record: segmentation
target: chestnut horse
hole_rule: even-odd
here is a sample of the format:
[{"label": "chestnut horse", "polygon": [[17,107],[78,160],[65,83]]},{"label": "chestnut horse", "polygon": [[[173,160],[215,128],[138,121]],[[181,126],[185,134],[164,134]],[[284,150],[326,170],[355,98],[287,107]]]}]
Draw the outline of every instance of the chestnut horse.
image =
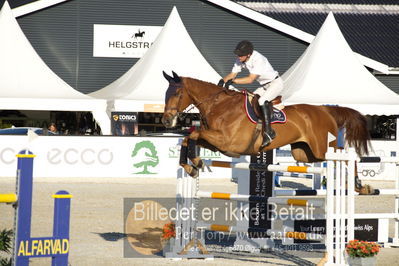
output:
[{"label": "chestnut horse", "polygon": [[[249,121],[244,109],[244,94],[223,88],[214,84],[187,77],[180,77],[174,72],[172,77],[163,72],[164,76],[169,83],[165,98],[165,109],[161,122],[168,128],[175,127],[177,123],[177,116],[192,104],[199,110],[201,118],[201,128],[193,132],[183,140],[180,155],[180,164],[190,176],[196,177],[203,164],[201,158],[196,155],[195,149],[196,145],[215,151],[217,150],[228,156],[235,157],[242,155],[255,155],[261,151],[271,150],[285,145],[290,144],[292,156],[298,161],[307,163],[325,160],[325,156],[328,146],[337,148],[337,139],[328,143],[329,132],[337,138],[339,128],[345,127],[345,143],[355,148],[359,156],[368,153],[368,146],[370,138],[365,117],[355,110],[346,107],[330,106],[319,106],[304,104],[291,105],[284,108],[287,118],[285,123],[272,125],[277,137],[267,146],[261,149],[262,139],[261,129],[257,129],[255,124]],[[192,165],[188,164],[187,157],[191,160]]]}]

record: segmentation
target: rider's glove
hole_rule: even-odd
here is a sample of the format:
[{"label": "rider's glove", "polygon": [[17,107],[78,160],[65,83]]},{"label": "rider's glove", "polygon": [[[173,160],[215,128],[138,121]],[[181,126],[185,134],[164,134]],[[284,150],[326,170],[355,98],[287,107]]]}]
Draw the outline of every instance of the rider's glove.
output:
[{"label": "rider's glove", "polygon": [[233,79],[231,79],[227,81],[224,86],[225,88],[229,88],[229,86],[233,84]]},{"label": "rider's glove", "polygon": [[222,79],[221,78],[217,85],[221,87],[223,87],[224,83],[224,80]]}]

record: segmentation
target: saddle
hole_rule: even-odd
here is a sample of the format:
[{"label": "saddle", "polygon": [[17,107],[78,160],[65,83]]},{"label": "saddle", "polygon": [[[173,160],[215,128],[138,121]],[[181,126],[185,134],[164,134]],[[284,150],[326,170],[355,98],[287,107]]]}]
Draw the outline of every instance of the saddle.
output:
[{"label": "saddle", "polygon": [[[255,94],[252,93],[246,90],[242,92],[246,95],[245,106],[248,118],[254,123],[261,123],[264,118],[258,102],[259,98],[259,95]],[[276,98],[271,101],[273,105],[272,123],[285,123],[286,121],[286,115],[284,111],[282,110],[284,107],[282,104],[282,99],[281,101],[282,96],[277,96]]]},{"label": "saddle", "polygon": [[[252,94],[252,98],[251,95],[249,98],[252,106],[257,117],[263,117],[263,115],[262,115],[259,103],[259,100],[260,96],[256,94]],[[275,105],[280,105],[282,102],[282,97],[283,96],[279,95],[271,101],[274,109],[275,107],[276,109]]]}]

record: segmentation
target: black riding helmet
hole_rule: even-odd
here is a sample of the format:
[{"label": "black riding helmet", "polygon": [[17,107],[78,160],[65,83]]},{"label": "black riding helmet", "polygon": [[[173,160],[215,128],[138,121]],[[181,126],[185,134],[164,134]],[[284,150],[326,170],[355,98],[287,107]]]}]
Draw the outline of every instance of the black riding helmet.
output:
[{"label": "black riding helmet", "polygon": [[234,51],[234,55],[235,54],[238,56],[245,56],[253,53],[254,48],[252,43],[251,42],[247,40],[242,40],[244,41],[239,42],[236,47]]}]

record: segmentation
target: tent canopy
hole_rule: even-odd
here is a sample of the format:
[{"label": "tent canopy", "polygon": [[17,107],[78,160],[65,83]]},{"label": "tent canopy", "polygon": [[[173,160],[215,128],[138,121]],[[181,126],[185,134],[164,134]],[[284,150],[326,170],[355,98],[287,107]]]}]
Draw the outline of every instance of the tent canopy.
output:
[{"label": "tent canopy", "polygon": [[43,61],[31,45],[14,17],[7,1],[6,0],[0,12],[0,32],[2,37],[0,44],[0,110],[37,110],[60,111],[91,111],[100,126],[102,130],[103,134],[110,134],[110,121],[106,114],[106,101],[93,98],[79,92],[71,87],[54,73]]},{"label": "tent canopy", "polygon": [[388,88],[371,74],[361,63],[351,49],[344,38],[332,13],[330,13],[315,38],[295,64],[284,73],[282,77],[285,83],[285,88],[283,92],[283,103],[290,104],[305,103],[318,105],[329,104],[351,107],[365,114],[376,115],[395,115],[399,114],[399,95]]},{"label": "tent canopy", "polygon": [[[172,70],[181,76],[191,77],[210,82],[215,83],[222,77],[213,69],[202,55],[190,37],[178,13],[175,6],[162,30],[151,47],[145,54],[134,66],[118,79],[104,88],[90,94],[91,96],[109,100],[109,110],[122,111],[144,111],[146,105],[163,105],[165,92],[169,84],[162,75],[162,70],[171,75]],[[163,107],[159,110],[163,111]]]}]

